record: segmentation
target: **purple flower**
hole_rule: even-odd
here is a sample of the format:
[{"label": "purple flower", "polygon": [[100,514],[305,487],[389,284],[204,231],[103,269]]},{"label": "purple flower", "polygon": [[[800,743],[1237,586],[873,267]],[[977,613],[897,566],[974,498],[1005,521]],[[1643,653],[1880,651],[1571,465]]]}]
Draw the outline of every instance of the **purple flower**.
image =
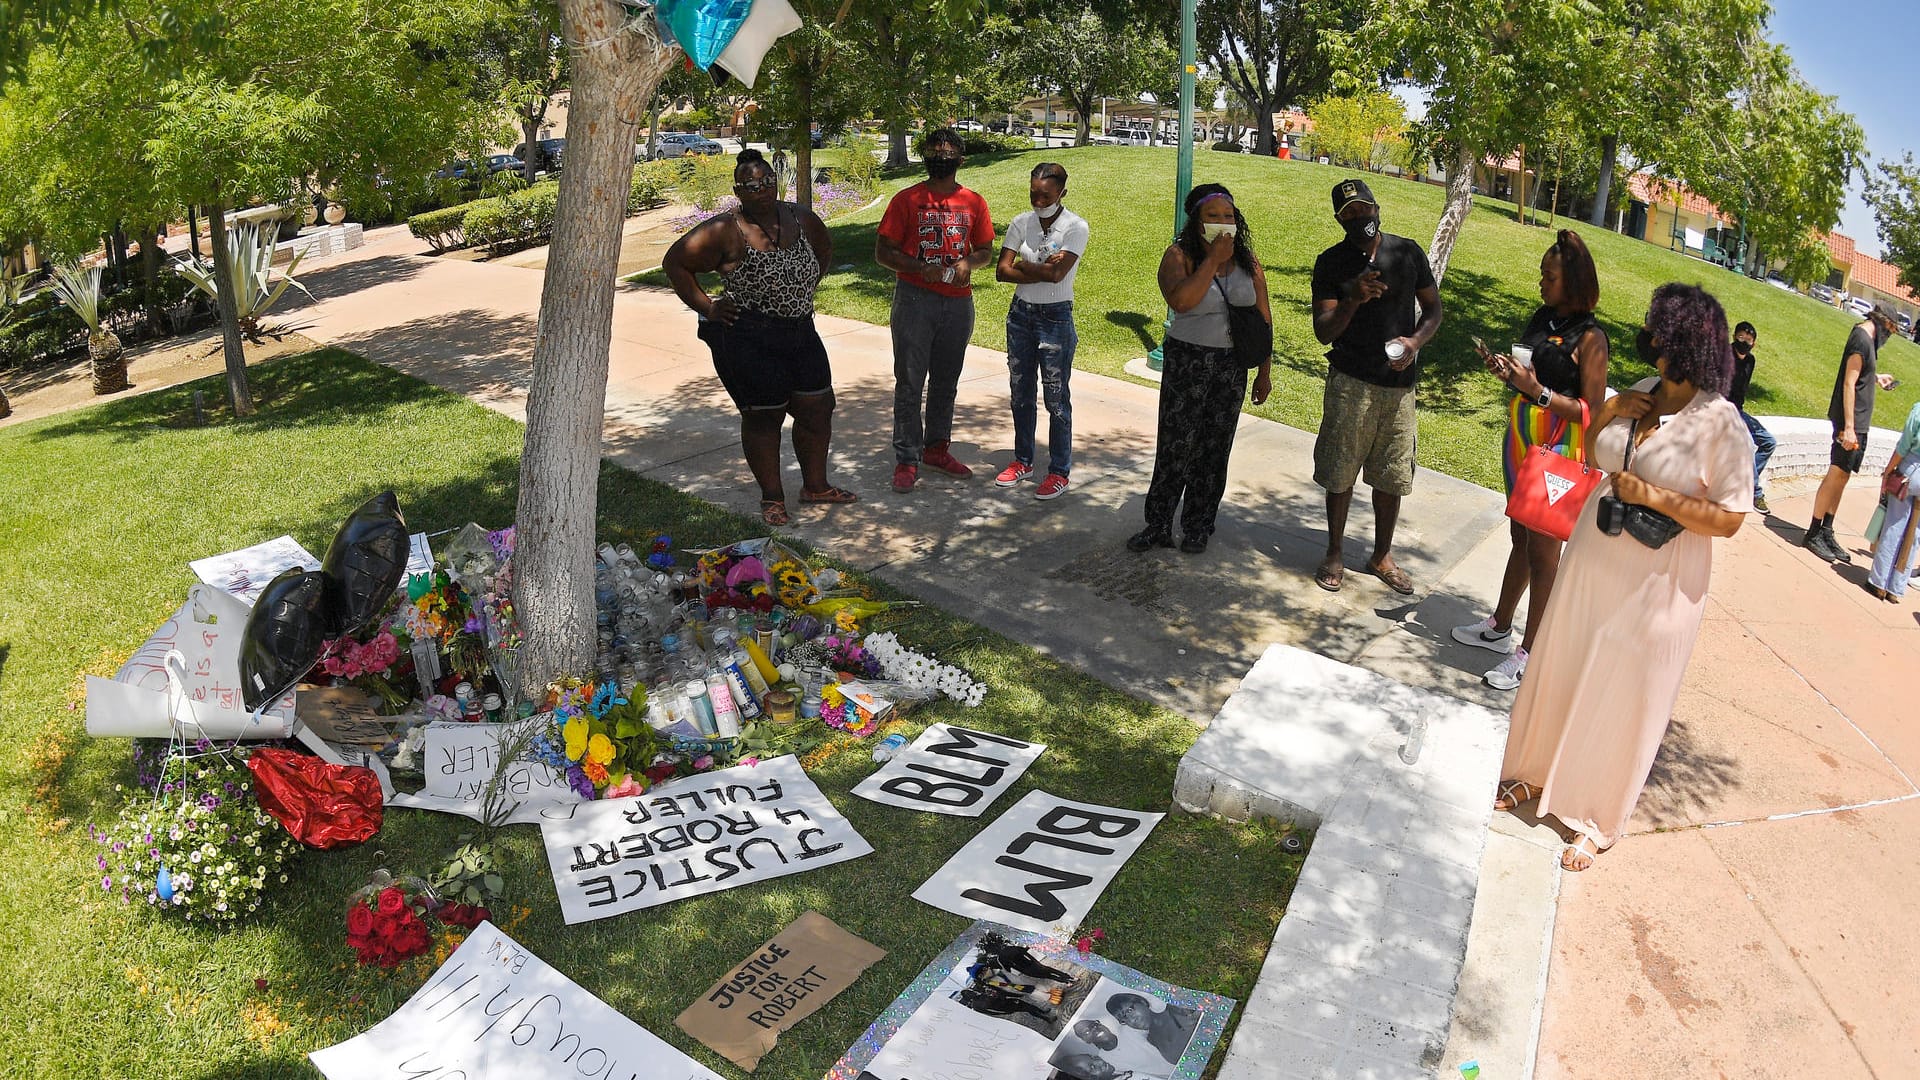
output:
[{"label": "purple flower", "polygon": [[102,879],[102,885],[103,891],[111,892],[111,886],[112,880],[110,876],[104,876]]},{"label": "purple flower", "polygon": [[595,796],[595,787],[579,765],[570,765],[567,770],[567,779],[572,790],[586,800],[592,800]]}]

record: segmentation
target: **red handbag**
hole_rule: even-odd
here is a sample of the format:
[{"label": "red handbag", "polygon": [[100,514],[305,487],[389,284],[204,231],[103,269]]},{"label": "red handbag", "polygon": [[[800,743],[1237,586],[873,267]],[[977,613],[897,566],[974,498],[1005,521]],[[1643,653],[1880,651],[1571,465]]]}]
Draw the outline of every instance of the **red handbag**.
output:
[{"label": "red handbag", "polygon": [[[1564,438],[1569,422],[1560,417],[1545,442],[1533,446],[1517,467],[1514,486],[1506,507],[1507,516],[1531,530],[1553,536],[1562,541],[1569,540],[1587,498],[1603,477],[1602,471],[1561,454],[1552,448]],[[1580,400],[1583,429],[1589,421],[1588,407],[1584,399]]]}]

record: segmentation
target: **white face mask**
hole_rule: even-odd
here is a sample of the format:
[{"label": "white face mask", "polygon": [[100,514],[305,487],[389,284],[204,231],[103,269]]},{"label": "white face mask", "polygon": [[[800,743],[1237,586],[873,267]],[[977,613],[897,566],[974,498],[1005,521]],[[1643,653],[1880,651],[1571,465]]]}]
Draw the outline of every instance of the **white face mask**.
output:
[{"label": "white face mask", "polygon": [[1063,208],[1063,202],[1056,202],[1053,206],[1043,209],[1035,209],[1036,216],[1044,222],[1051,222],[1058,217]]},{"label": "white face mask", "polygon": [[1203,223],[1203,235],[1205,242],[1210,244],[1220,235],[1237,236],[1237,225],[1233,223]]}]

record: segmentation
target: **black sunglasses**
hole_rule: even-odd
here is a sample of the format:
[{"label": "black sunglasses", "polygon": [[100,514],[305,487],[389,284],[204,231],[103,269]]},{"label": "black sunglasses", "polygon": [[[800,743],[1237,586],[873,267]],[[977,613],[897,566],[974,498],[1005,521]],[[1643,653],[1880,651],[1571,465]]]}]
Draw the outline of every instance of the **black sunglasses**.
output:
[{"label": "black sunglasses", "polygon": [[777,186],[777,181],[772,177],[763,176],[756,178],[735,181],[734,187],[738,190],[753,192],[771,190]]}]

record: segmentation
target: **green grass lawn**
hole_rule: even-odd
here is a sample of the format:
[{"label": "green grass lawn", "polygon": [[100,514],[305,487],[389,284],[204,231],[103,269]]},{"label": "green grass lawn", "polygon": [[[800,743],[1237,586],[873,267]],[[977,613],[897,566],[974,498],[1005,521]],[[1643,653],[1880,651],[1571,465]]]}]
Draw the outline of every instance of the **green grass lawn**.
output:
[{"label": "green grass lawn", "polygon": [[[1171,231],[1175,150],[1122,147],[1085,147],[999,156],[964,167],[960,180],[986,196],[998,229],[1027,207],[1028,172],[1041,160],[1059,160],[1072,174],[1066,203],[1089,220],[1093,237],[1076,282],[1077,367],[1123,377],[1122,365],[1157,343],[1164,310],[1153,276]],[[1486,373],[1471,349],[1470,334],[1498,344],[1513,340],[1537,304],[1538,263],[1552,236],[1545,228],[1519,225],[1512,204],[1479,200],[1465,227],[1441,290],[1447,315],[1440,334],[1423,354],[1419,463],[1493,488],[1500,485],[1499,441],[1504,425],[1504,390]],[[1725,304],[1730,323],[1745,319],[1759,326],[1758,367],[1748,408],[1760,414],[1824,416],[1836,366],[1853,318],[1850,314],[1644,242],[1579,223],[1599,269],[1602,287],[1601,318],[1615,349],[1611,384],[1621,388],[1650,373],[1632,356],[1631,343],[1654,287],[1669,281],[1703,284]],[[1194,182],[1222,182],[1232,189],[1252,229],[1273,296],[1277,357],[1274,395],[1252,413],[1308,430],[1319,428],[1325,359],[1312,334],[1309,312],[1311,267],[1318,253],[1341,237],[1330,213],[1329,190],[1348,171],[1309,163],[1202,151],[1196,154]],[[887,322],[893,278],[870,258],[881,205],[834,221],[835,264],[852,266],[828,275],[819,292],[820,310],[875,323]],[[1384,228],[1427,244],[1443,207],[1443,188],[1385,177],[1368,177],[1381,202]],[[1899,338],[1886,348],[1880,368],[1904,380],[1899,390],[1879,395],[1875,422],[1897,429],[1920,394],[1920,346]],[[1004,349],[1004,319],[1013,291],[984,272],[976,275],[976,344]],[[890,178],[896,188],[917,179],[909,174]]]},{"label": "green grass lawn", "polygon": [[[224,397],[214,378],[0,431],[0,597],[0,919],[12,944],[0,959],[0,1054],[8,1077],[172,1077],[201,1080],[313,1076],[303,1054],[353,1035],[384,1017],[424,982],[433,965],[424,957],[391,972],[355,969],[342,942],[344,898],[377,868],[427,874],[470,823],[454,817],[396,809],[375,841],[342,851],[307,853],[258,917],[227,930],[187,925],[103,895],[87,824],[108,824],[132,779],[128,742],[84,735],[82,674],[108,674],[177,606],[192,580],[186,561],[287,532],[321,552],[344,516],[370,494],[391,486],[416,530],[512,520],[522,429],[516,422],[345,353],[325,350],[253,369],[259,416],[193,426],[192,391]],[[873,768],[866,744],[842,745],[813,776],[878,853],[854,862],[580,926],[564,926],[536,829],[506,829],[502,855],[510,902],[494,908],[506,932],[622,1012],[729,1077],[742,1074],[672,1025],[695,994],[805,909],[815,908],[889,953],[850,990],[783,1038],[756,1075],[782,1079],[820,1076],[920,969],[968,924],[908,895],[988,820],[1030,788],[1123,807],[1167,810],[1175,766],[1198,730],[1187,720],[1109,689],[1018,644],[928,608],[899,628],[904,640],[962,664],[992,687],[985,706],[971,711],[943,702],[912,714],[907,731],[943,718],[1049,743],[1051,748],[983,820],[917,814],[853,799],[847,790]],[[1109,933],[1108,956],[1179,984],[1246,998],[1299,864],[1279,854],[1273,829],[1169,815],[1110,887],[1088,920]],[[601,473],[599,536],[640,542],[662,530],[689,547],[759,534],[750,522],[610,466]]]}]

